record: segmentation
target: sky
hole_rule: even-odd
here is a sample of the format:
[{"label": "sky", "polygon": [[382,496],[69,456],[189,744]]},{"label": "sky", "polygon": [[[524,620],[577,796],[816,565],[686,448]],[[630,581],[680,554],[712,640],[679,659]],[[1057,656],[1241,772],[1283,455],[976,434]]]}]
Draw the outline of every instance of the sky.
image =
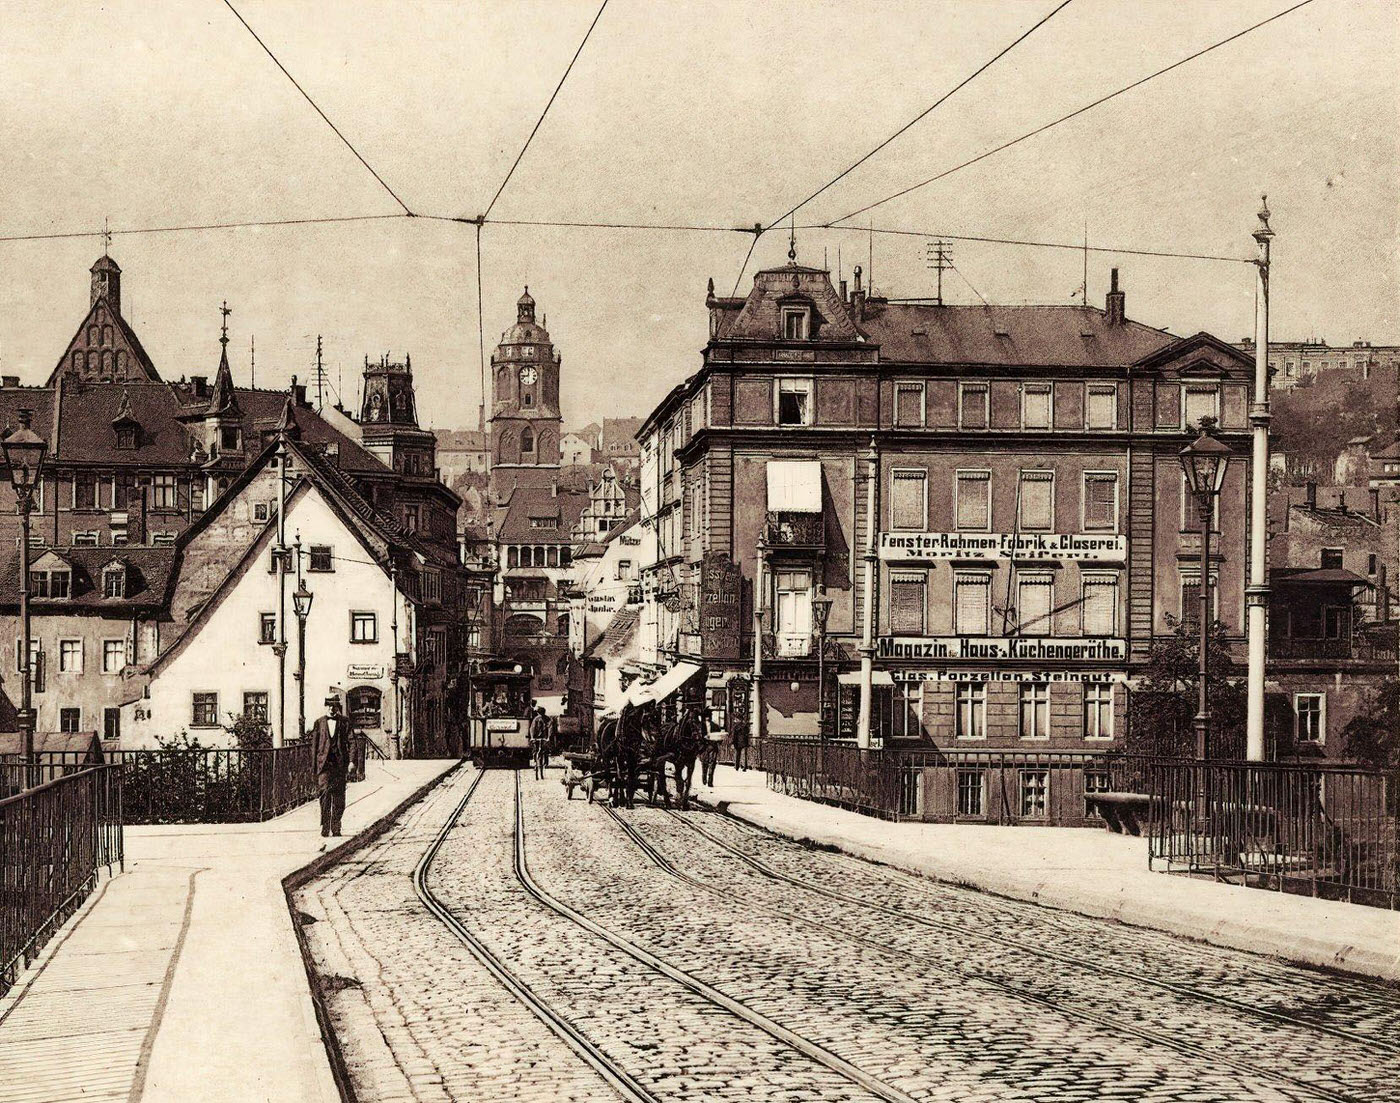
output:
[{"label": "sky", "polygon": [[[0,0],[0,236],[77,232],[73,239],[0,242],[0,370],[37,384],[49,373],[88,308],[88,268],[101,251],[104,218],[115,232],[110,252],[123,268],[123,307],[164,378],[214,373],[221,302],[227,299],[235,379],[250,382],[249,339],[256,339],[256,384],[277,387],[313,371],[316,336],[322,334],[329,385],[353,406],[364,357],[412,353],[421,418],[435,428],[474,427],[480,400],[475,226],[427,218],[127,236],[122,229],[277,219],[393,215],[401,208],[293,87],[221,0],[122,0],[101,4]],[[1119,246],[1250,258],[1261,192],[1274,215],[1273,337],[1400,343],[1400,6],[1392,0],[1320,0],[1067,123],[831,229],[825,224],[1028,131],[1289,6],[1293,0],[1075,0],[897,140],[795,214],[799,263],[872,267],[876,289],[894,297],[932,294],[924,248],[939,233],[1080,243]],[[767,225],[919,113],[1055,8],[1059,0],[674,0],[611,0],[492,213],[493,219]],[[419,215],[470,217],[486,210],[598,9],[596,0],[356,3],[324,0],[233,0],[245,19],[405,204]],[[565,424],[644,413],[698,366],[707,334],[706,282],[747,291],[755,269],[787,262],[788,232],[764,234],[739,278],[752,236],[731,230],[648,232],[487,224],[481,232],[485,345],[488,357],[527,282],[562,356]],[[1130,317],[1182,334],[1206,330],[1233,341],[1253,332],[1254,269],[1243,264],[1090,253],[1089,301],[1102,306],[1110,267],[1119,266]],[[1073,302],[1082,280],[1083,253],[956,241],[944,294],[950,302]],[[869,234],[869,224],[928,236]]]}]

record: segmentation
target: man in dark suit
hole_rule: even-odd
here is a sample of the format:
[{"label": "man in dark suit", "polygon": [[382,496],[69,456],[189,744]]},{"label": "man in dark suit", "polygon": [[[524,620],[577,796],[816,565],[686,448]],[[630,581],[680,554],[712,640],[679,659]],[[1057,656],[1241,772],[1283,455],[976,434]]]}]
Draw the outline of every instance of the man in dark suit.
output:
[{"label": "man in dark suit", "polygon": [[341,833],[341,820],[344,812],[349,758],[349,723],[340,714],[340,702],[336,695],[326,697],[327,714],[316,720],[313,729],[313,749],[321,814],[321,833],[323,837],[338,837]]}]

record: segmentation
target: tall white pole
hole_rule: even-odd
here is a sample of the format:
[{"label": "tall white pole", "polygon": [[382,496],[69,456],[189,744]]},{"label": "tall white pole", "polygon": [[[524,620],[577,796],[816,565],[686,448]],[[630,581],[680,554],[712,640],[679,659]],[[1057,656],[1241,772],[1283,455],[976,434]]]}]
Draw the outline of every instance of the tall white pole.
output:
[{"label": "tall white pole", "polygon": [[878,606],[877,581],[877,557],[879,457],[874,436],[865,456],[868,464],[867,477],[866,526],[864,556],[864,586],[862,640],[860,647],[860,693],[857,726],[857,744],[860,749],[868,749],[871,745],[871,724],[874,641]]},{"label": "tall white pole", "polygon": [[286,654],[287,650],[286,625],[286,611],[287,547],[285,530],[287,485],[286,480],[288,451],[285,439],[279,442],[276,455],[278,476],[277,521],[277,536],[274,557],[277,572],[278,600],[276,612],[276,640],[273,648],[278,661],[278,681],[277,724],[273,734],[274,747],[285,746],[286,698]]},{"label": "tall white pole", "polygon": [[1259,249],[1256,265],[1255,381],[1250,413],[1253,439],[1250,536],[1249,553],[1249,578],[1246,590],[1248,651],[1246,758],[1251,761],[1262,761],[1266,757],[1264,711],[1268,588],[1267,579],[1267,492],[1269,468],[1268,324],[1270,259],[1270,243],[1275,235],[1268,223],[1269,213],[1265,196],[1258,215],[1260,225],[1253,233]]}]

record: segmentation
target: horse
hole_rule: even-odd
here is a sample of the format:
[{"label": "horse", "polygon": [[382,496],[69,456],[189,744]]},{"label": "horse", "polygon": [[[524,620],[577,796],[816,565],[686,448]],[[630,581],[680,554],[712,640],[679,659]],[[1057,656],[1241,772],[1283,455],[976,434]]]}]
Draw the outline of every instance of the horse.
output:
[{"label": "horse", "polygon": [[598,731],[598,767],[608,775],[611,803],[613,807],[633,807],[638,780],[642,739],[640,719],[634,706],[629,703],[624,705],[617,719],[604,721]]},{"label": "horse", "polygon": [[698,757],[707,745],[704,729],[697,715],[691,709],[685,709],[675,725],[670,729],[667,755],[674,765],[678,803],[683,811],[687,808],[689,794]]}]

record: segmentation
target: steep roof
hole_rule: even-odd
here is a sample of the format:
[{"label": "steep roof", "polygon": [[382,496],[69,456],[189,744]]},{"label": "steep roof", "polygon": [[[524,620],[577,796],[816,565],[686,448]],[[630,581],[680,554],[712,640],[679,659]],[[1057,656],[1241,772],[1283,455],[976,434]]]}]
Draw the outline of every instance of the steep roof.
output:
[{"label": "steep roof", "polygon": [[[496,540],[501,543],[536,544],[570,544],[572,531],[589,502],[588,493],[561,489],[557,493],[549,487],[515,487],[507,502],[497,511],[495,527]],[[553,519],[557,524],[548,528],[531,526],[531,519]]]},{"label": "steep roof", "polygon": [[[167,589],[176,560],[176,549],[170,546],[154,547],[132,545],[121,547],[67,547],[31,552],[31,570],[39,557],[51,555],[66,562],[72,569],[70,598],[30,598],[35,614],[57,614],[68,611],[126,613],[159,609],[165,605]],[[9,554],[0,573],[0,609],[16,609],[19,580],[18,553],[17,549]],[[121,598],[105,597],[102,579],[103,568],[114,561],[124,562],[127,568],[126,595]]]},{"label": "steep roof", "polygon": [[72,355],[76,351],[87,352],[87,344],[83,339],[89,325],[112,324],[114,331],[114,339],[111,351],[124,350],[135,368],[131,376],[142,377],[151,382],[161,382],[161,377],[132,327],[110,304],[104,295],[92,303],[44,385],[52,388],[69,368]]},{"label": "steep roof", "polygon": [[634,607],[626,607],[617,612],[604,630],[583,653],[581,658],[585,660],[592,659],[605,663],[609,660],[635,658],[637,654],[636,639],[639,627],[640,610]]}]

